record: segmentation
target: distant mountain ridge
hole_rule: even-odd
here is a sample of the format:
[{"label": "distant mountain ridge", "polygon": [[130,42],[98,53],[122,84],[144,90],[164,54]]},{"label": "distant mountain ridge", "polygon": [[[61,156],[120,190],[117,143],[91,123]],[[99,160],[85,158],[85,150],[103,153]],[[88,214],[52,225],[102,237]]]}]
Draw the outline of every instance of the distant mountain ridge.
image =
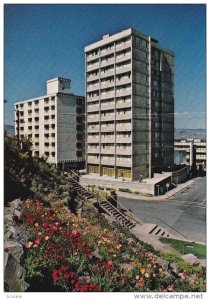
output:
[{"label": "distant mountain ridge", "polygon": [[188,138],[201,139],[205,139],[206,141],[206,129],[175,129],[175,139],[179,139],[183,138],[184,139]]}]

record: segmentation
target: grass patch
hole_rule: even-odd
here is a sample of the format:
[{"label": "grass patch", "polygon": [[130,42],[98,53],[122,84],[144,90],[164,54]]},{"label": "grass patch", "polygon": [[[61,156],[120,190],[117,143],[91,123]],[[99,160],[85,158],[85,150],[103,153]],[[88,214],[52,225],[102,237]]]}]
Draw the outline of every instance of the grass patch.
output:
[{"label": "grass patch", "polygon": [[187,254],[192,253],[200,259],[205,259],[206,257],[206,246],[204,245],[193,243],[188,243],[184,241],[180,240],[165,238],[160,238],[160,241],[165,244],[168,244],[173,248],[178,251],[182,254]]}]

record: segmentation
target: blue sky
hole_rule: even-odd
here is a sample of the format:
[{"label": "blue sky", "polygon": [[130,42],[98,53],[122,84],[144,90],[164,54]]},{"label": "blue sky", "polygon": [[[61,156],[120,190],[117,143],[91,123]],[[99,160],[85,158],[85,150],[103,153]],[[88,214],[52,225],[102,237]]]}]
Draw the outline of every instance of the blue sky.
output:
[{"label": "blue sky", "polygon": [[175,121],[175,128],[205,128],[205,117],[204,113],[206,108],[206,5],[178,5],[145,5],[141,4],[123,5],[119,4],[115,5],[83,5],[74,5],[70,4],[64,5],[41,5],[11,4],[5,6],[4,17],[4,94],[7,101],[5,105],[5,124],[13,124],[14,114],[14,102],[43,95],[45,94],[45,80],[60,76],[72,79],[72,91],[76,94],[85,95],[85,66],[84,47],[89,44],[98,40],[105,34],[112,34],[127,28],[132,27],[159,40],[161,45],[175,51],[175,110],[176,114]]}]

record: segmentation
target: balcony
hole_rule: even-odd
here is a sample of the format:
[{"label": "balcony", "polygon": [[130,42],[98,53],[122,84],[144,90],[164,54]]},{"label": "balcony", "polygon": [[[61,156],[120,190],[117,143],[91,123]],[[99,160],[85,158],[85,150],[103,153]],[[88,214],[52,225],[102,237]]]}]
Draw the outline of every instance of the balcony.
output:
[{"label": "balcony", "polygon": [[116,166],[121,167],[132,167],[132,162],[130,158],[130,161],[122,160],[118,160],[117,158],[116,162]]},{"label": "balcony", "polygon": [[129,53],[124,55],[116,56],[116,63],[119,63],[127,60],[132,58],[132,56],[131,52]]},{"label": "balcony", "polygon": [[131,143],[132,138],[130,137],[132,136],[126,137],[125,135],[125,138],[122,134],[122,136],[118,136],[117,134],[116,139],[116,143]]},{"label": "balcony", "polygon": [[87,75],[86,80],[88,82],[94,81],[99,79],[99,74],[95,75],[91,75],[93,76]]},{"label": "balcony", "polygon": [[96,95],[91,97],[87,96],[87,102],[98,101],[99,99],[99,95]]},{"label": "balcony", "polygon": [[119,155],[131,155],[132,153],[132,148],[130,147],[126,147],[124,148],[117,148],[116,150],[116,154]]},{"label": "balcony", "polygon": [[116,114],[116,120],[122,120],[131,119],[132,117],[131,111],[130,113],[120,114]]},{"label": "balcony", "polygon": [[129,66],[125,66],[117,67],[116,70],[116,75],[129,72],[130,70],[131,72],[131,65],[127,65]]},{"label": "balcony", "polygon": [[87,55],[86,60],[88,62],[89,62],[98,58],[99,58],[99,53],[98,53],[94,55]]},{"label": "balcony", "polygon": [[99,114],[95,114],[91,115],[89,116],[88,114],[87,118],[87,122],[99,122]]},{"label": "balcony", "polygon": [[111,65],[113,65],[115,62],[115,58],[114,57],[110,59],[105,61],[101,61],[101,65],[100,66],[101,68],[104,67]]},{"label": "balcony", "polygon": [[110,70],[108,70],[105,72],[101,72],[100,77],[103,78],[111,76],[114,76],[115,72],[114,68]]},{"label": "balcony", "polygon": [[132,91],[131,92],[131,87],[128,91],[127,89],[121,90],[116,90],[116,96],[118,97],[123,96],[121,97],[126,96],[130,96]]},{"label": "balcony", "polygon": [[99,104],[92,106],[87,106],[87,112],[90,112],[99,111]]},{"label": "balcony", "polygon": [[109,55],[114,53],[114,47],[110,48],[112,49],[105,49],[101,50],[100,55],[102,57]]},{"label": "balcony", "polygon": [[114,87],[115,84],[114,81],[109,82],[111,81],[107,81],[105,82],[101,82],[101,89],[107,88]]},{"label": "balcony", "polygon": [[116,129],[115,128],[114,124],[110,126],[105,126],[101,125],[101,132],[112,132]]},{"label": "balcony", "polygon": [[132,40],[128,41],[122,43],[118,45],[116,43],[116,51],[119,51],[124,50],[131,47],[131,41]]},{"label": "balcony", "polygon": [[101,115],[101,121],[111,121],[115,119],[115,117],[114,113],[111,115],[105,115],[107,116]]},{"label": "balcony", "polygon": [[116,86],[118,86],[126,84],[130,84],[131,82],[131,78],[124,78],[126,79],[117,80],[116,82]]},{"label": "balcony", "polygon": [[93,136],[95,137],[87,136],[87,143],[99,143],[99,139],[100,141],[99,136]]},{"label": "balcony", "polygon": [[113,146],[113,148],[111,148],[105,147],[107,148],[101,148],[101,154],[115,154],[115,150]]},{"label": "balcony", "polygon": [[95,153],[99,154],[100,150],[99,146],[98,148],[91,147],[87,149],[87,153]]},{"label": "balcony", "polygon": [[87,72],[95,70],[99,68],[99,63],[99,62],[92,65],[88,66],[87,64],[87,69],[86,70]]},{"label": "balcony", "polygon": [[99,164],[99,158],[95,157],[87,157],[87,163],[98,164]]},{"label": "balcony", "polygon": [[115,96],[115,92],[113,90],[112,92],[108,92],[105,94],[101,94],[101,98],[102,100],[112,98]]},{"label": "balcony", "polygon": [[116,104],[116,108],[124,108],[131,107],[132,106],[132,102],[130,101],[126,101],[124,102],[117,102]]},{"label": "balcony", "polygon": [[122,124],[117,124],[116,127],[116,131],[132,131],[132,124],[131,123],[127,124],[121,123]]},{"label": "balcony", "polygon": [[93,85],[88,87],[87,85],[87,92],[95,91],[99,90],[99,84],[95,85]]},{"label": "balcony", "polygon": [[113,100],[112,102],[107,102],[105,103],[101,102],[101,110],[114,109],[115,108],[115,104]]},{"label": "balcony", "polygon": [[108,135],[105,137],[101,136],[101,143],[114,143],[115,141],[115,136],[113,135]]},{"label": "balcony", "polygon": [[95,126],[89,127],[88,125],[87,130],[89,132],[98,132],[99,130],[99,126]]},{"label": "balcony", "polygon": [[115,160],[114,159],[110,159],[102,158],[101,160],[101,164],[106,165],[112,165],[112,167],[115,163]]}]

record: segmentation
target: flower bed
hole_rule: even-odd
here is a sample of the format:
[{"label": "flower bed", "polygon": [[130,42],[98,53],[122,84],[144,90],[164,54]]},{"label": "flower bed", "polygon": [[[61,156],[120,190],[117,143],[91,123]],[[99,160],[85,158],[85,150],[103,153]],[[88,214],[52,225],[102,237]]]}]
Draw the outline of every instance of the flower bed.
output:
[{"label": "flower bed", "polygon": [[111,230],[104,227],[100,222],[97,215],[93,213],[89,214],[86,218],[81,218],[77,217],[64,208],[53,208],[45,207],[41,202],[28,199],[24,202],[22,214],[19,220],[19,226],[31,233],[30,238],[25,246],[25,259],[23,263],[27,273],[27,279],[31,286],[29,291],[55,291],[78,292],[117,292],[176,291],[180,291],[180,287],[185,291],[201,291],[201,287],[205,286],[205,271],[201,266],[193,276],[194,280],[192,284],[192,274],[188,274],[185,270],[179,270],[179,278],[175,279],[173,275],[166,269],[166,263],[152,251],[148,251],[140,241],[138,243],[133,239],[127,239],[125,235],[117,228]]}]

